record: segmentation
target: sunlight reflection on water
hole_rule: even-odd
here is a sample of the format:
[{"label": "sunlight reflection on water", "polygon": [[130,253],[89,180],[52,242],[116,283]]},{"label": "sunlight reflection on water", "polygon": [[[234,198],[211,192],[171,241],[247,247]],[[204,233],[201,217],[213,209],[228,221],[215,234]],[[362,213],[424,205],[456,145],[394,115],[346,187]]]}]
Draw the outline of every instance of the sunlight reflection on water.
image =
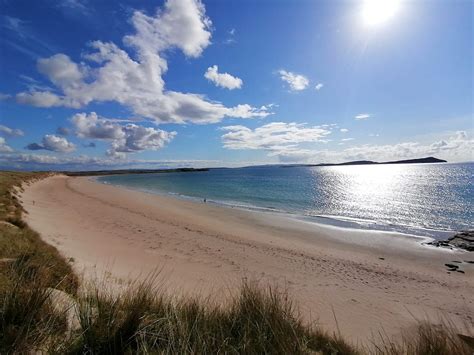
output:
[{"label": "sunlight reflection on water", "polygon": [[290,168],[270,167],[231,169],[213,169],[207,172],[109,176],[98,179],[113,184],[122,185],[154,193],[168,193],[238,206],[242,207],[267,209],[293,213],[305,216],[329,217],[336,220],[347,220],[378,229],[391,229],[403,231],[407,228],[417,230],[417,234],[432,235],[431,231],[453,231],[472,228],[474,217],[472,206],[474,198],[474,191],[472,180],[474,164],[426,164],[424,165],[381,165],[325,167],[294,167]]}]

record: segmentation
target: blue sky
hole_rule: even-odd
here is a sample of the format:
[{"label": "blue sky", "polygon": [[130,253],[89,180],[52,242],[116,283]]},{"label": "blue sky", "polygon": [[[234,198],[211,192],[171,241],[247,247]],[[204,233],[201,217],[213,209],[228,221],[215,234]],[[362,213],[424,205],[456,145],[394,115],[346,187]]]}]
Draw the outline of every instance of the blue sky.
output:
[{"label": "blue sky", "polygon": [[4,168],[49,169],[89,169],[112,167],[236,166],[267,163],[307,163],[338,162],[363,159],[387,160],[435,156],[453,161],[472,161],[473,133],[473,3],[469,1],[406,1],[402,0],[252,1],[202,1],[192,0],[138,1],[47,0],[41,1],[1,0],[0,25],[0,166]]}]

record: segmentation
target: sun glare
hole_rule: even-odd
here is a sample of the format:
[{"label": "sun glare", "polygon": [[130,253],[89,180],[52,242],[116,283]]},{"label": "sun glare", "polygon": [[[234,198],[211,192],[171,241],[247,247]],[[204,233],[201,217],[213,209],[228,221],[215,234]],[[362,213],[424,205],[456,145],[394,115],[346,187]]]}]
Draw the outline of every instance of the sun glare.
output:
[{"label": "sun glare", "polygon": [[362,11],[362,15],[364,23],[368,26],[377,26],[382,24],[386,22],[391,18],[398,12],[400,4],[400,0],[364,0],[363,5]]}]

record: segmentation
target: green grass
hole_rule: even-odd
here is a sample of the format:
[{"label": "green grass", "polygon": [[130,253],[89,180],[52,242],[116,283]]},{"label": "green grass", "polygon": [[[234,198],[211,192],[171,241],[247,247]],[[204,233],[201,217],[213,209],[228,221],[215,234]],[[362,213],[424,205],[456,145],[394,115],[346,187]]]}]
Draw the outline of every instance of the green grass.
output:
[{"label": "green grass", "polygon": [[356,350],[339,338],[305,326],[299,318],[295,316],[294,308],[285,295],[271,288],[263,288],[251,283],[244,283],[240,292],[224,306],[219,306],[210,299],[174,298],[165,295],[146,282],[132,287],[119,297],[115,295],[94,289],[79,299],[79,315],[82,329],[70,338],[62,352],[81,354],[92,348],[97,353],[117,354],[132,353],[206,354],[210,353],[249,354],[305,354],[320,350],[324,354],[358,354]]},{"label": "green grass", "polygon": [[[296,307],[284,292],[276,288],[252,282],[243,282],[240,290],[224,303],[219,299],[170,296],[160,289],[154,279],[132,285],[120,294],[108,291],[107,285],[95,284],[78,291],[78,282],[66,260],[52,247],[42,241],[21,219],[22,210],[17,197],[12,191],[23,182],[43,177],[42,174],[0,172],[0,220],[11,224],[0,224],[0,287],[0,354],[39,352],[69,354],[130,354],[134,353],[171,354],[350,354],[429,355],[472,354],[473,349],[468,346],[469,339],[463,340],[452,325],[446,324],[438,326],[423,323],[407,337],[394,341],[384,336],[369,345],[355,347],[336,334],[332,334],[303,322]],[[60,289],[70,302],[61,302],[55,295]]]},{"label": "green grass", "polygon": [[49,175],[44,173],[34,173],[0,172],[0,282],[0,289],[10,287],[19,278],[14,273],[21,272],[23,281],[28,282],[35,280],[42,280],[43,284],[49,287],[58,287],[74,294],[78,286],[78,281],[67,261],[61,256],[55,248],[41,240],[38,234],[27,226],[22,217],[23,209],[15,190],[22,190],[21,184]]}]

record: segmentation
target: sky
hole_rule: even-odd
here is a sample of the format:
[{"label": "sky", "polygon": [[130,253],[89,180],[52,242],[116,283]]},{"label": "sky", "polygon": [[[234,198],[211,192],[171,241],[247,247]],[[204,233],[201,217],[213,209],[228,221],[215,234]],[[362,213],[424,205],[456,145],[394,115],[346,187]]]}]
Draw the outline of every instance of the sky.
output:
[{"label": "sky", "polygon": [[170,0],[163,1],[20,0],[0,0],[0,169],[71,169],[242,166],[259,164],[302,163],[333,163],[364,159],[381,161],[435,156],[453,162],[473,161],[474,131],[473,96],[473,2],[469,0]]}]

